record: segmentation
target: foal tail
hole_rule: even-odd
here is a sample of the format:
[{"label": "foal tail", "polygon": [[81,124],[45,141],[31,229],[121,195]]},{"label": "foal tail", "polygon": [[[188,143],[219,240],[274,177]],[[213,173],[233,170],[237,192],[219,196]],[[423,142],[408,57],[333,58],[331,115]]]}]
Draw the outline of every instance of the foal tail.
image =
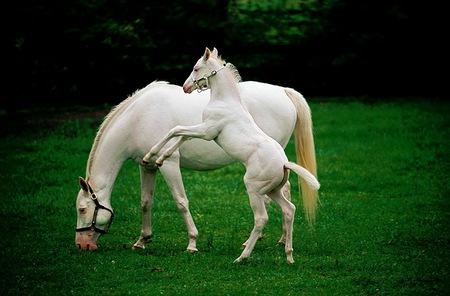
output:
[{"label": "foal tail", "polygon": [[320,188],[320,184],[314,175],[313,175],[307,170],[303,167],[295,163],[291,162],[284,163],[284,167],[288,169],[293,170],[298,176],[300,178],[305,182],[310,189],[316,191]]},{"label": "foal tail", "polygon": [[[295,137],[295,142],[297,161],[300,165],[315,177],[317,183],[317,171],[316,160],[311,113],[309,106],[303,96],[298,92],[290,88],[286,88],[285,91],[287,95],[295,106],[297,113],[297,119],[294,131]],[[310,187],[306,178],[302,178],[302,174],[297,173],[299,177],[299,181],[302,193],[304,210],[307,220],[310,225],[314,225],[318,199],[319,199],[317,190]],[[295,172],[298,172],[294,169]]]}]

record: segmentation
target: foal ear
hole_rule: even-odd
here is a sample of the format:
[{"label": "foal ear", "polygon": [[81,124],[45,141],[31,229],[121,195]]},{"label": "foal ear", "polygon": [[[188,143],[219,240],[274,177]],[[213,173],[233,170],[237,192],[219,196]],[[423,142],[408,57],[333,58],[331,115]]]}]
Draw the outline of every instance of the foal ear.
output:
[{"label": "foal ear", "polygon": [[212,52],[212,56],[217,58],[218,56],[218,52],[217,48],[214,47]]},{"label": "foal ear", "polygon": [[79,177],[79,183],[81,187],[84,190],[82,191],[88,192],[88,185],[86,181],[81,177]]},{"label": "foal ear", "polygon": [[208,47],[206,47],[205,52],[203,58],[206,62],[209,58],[211,54],[211,52]]}]

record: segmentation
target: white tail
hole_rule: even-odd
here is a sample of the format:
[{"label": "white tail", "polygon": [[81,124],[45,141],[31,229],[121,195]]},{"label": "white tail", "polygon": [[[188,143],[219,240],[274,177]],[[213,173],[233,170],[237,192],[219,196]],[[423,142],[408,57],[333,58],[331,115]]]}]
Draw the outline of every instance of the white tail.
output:
[{"label": "white tail", "polygon": [[307,170],[301,166],[295,163],[291,162],[287,162],[284,166],[289,169],[294,171],[297,175],[305,181],[309,188],[310,188],[317,191],[320,187],[320,185],[318,181],[315,176],[314,176]]},{"label": "white tail", "polygon": [[[293,89],[286,88],[285,91],[297,110],[297,119],[294,132],[295,136],[295,142],[297,162],[317,179],[317,173],[315,149],[314,143],[312,121],[310,108],[302,95]],[[302,178],[302,175],[297,173],[299,177],[299,183],[301,187],[304,211],[309,224],[314,224],[318,199],[319,199],[317,190],[310,187],[306,180]]]}]

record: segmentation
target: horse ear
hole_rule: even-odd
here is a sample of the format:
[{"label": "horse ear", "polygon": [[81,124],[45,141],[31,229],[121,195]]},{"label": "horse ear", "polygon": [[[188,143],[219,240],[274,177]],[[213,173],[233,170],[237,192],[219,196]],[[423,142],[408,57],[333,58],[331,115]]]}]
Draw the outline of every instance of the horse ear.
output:
[{"label": "horse ear", "polygon": [[82,191],[88,192],[89,188],[88,190],[88,185],[86,181],[81,177],[79,177],[79,183],[81,187],[84,190]]},{"label": "horse ear", "polygon": [[203,58],[206,62],[209,58],[211,54],[211,52],[208,47],[206,47],[205,52]]},{"label": "horse ear", "polygon": [[212,56],[216,57],[217,59],[218,55],[218,50],[214,47],[212,52]]}]

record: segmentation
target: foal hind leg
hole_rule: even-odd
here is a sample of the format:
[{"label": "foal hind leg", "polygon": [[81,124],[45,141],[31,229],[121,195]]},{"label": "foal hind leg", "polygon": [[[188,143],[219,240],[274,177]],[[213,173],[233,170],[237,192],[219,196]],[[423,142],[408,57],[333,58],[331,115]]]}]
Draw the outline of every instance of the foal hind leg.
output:
[{"label": "foal hind leg", "polygon": [[[279,240],[277,245],[285,245],[286,243],[286,224],[285,217],[283,214],[282,221],[282,230],[283,230],[281,238]],[[288,180],[281,189],[284,196],[288,201],[291,201],[290,187],[290,183]]]},{"label": "foal hind leg", "polygon": [[[266,195],[264,195],[264,203],[267,213],[268,211],[270,206],[271,200],[272,202],[271,198]],[[243,249],[247,246],[248,242],[248,240],[242,244],[241,249]],[[262,240],[266,236],[263,234],[261,234],[258,240]],[[284,222],[283,224],[283,233],[284,231]],[[284,233],[283,236],[281,237],[284,237]]]},{"label": "foal hind leg", "polygon": [[253,209],[254,216],[254,227],[252,231],[248,240],[244,243],[245,247],[241,255],[233,262],[239,262],[249,257],[256,243],[260,237],[263,230],[268,220],[268,215],[264,203],[264,195],[258,194],[254,192],[248,191],[252,211]]},{"label": "foal hind leg", "polygon": [[281,207],[285,229],[285,250],[287,257],[288,263],[294,263],[293,254],[292,235],[293,237],[293,225],[295,214],[296,206],[288,200],[283,196],[283,192],[279,189],[273,191],[268,194],[277,205]]},{"label": "foal hind leg", "polygon": [[[277,246],[284,245],[286,245],[286,224],[285,217],[283,214],[282,219],[282,235],[279,240],[277,244]],[[281,189],[285,198],[290,201],[291,199],[290,188],[290,183],[288,180]],[[270,197],[266,196],[265,197],[264,201],[266,209],[268,212],[270,206],[270,202],[273,200]],[[244,249],[248,243],[248,241],[247,241],[242,244],[242,249]],[[266,235],[262,234],[259,239],[263,239]]]}]

